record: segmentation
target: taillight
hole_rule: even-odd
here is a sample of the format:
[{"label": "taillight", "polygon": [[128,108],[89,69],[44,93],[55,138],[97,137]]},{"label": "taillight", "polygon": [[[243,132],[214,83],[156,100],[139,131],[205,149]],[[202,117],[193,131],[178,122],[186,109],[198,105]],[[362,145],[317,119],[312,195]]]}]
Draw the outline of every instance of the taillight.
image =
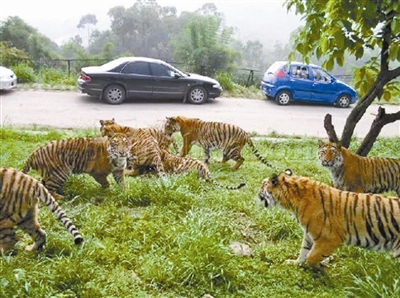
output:
[{"label": "taillight", "polygon": [[281,78],[285,76],[285,74],[283,70],[281,69],[280,69],[276,71],[275,76]]},{"label": "taillight", "polygon": [[91,80],[90,76],[89,76],[83,72],[81,72],[80,76],[82,80],[84,80],[86,82],[90,82]]}]

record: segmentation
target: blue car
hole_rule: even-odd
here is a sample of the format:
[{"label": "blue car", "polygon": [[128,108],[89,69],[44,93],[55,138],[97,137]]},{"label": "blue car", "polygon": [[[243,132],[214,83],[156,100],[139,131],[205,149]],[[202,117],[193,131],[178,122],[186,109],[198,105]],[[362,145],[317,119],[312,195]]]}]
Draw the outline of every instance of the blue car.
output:
[{"label": "blue car", "polygon": [[345,108],[356,102],[357,96],[356,92],[353,88],[337,79],[319,66],[312,64],[306,64],[298,62],[278,61],[270,66],[263,76],[261,83],[261,91],[269,98],[273,98],[279,105],[287,105],[291,101],[300,101],[332,104],[338,107]]}]

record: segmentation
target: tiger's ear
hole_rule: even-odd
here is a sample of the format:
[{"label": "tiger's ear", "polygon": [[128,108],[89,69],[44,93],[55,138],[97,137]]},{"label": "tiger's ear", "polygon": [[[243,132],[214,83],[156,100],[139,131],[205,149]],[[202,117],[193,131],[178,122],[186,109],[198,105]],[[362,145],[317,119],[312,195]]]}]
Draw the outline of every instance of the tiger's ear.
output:
[{"label": "tiger's ear", "polygon": [[112,118],[111,121],[114,125],[115,123],[115,118]]},{"label": "tiger's ear", "polygon": [[290,170],[289,168],[285,170],[285,174],[289,176],[292,176],[293,173],[291,169]]},{"label": "tiger's ear", "polygon": [[104,126],[104,120],[101,120],[99,121],[102,126]]}]

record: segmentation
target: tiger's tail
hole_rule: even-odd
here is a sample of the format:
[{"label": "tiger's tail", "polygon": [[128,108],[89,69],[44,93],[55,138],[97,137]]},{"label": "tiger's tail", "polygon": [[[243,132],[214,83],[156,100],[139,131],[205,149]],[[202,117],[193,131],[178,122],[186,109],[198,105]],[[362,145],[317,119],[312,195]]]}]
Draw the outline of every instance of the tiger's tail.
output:
[{"label": "tiger's tail", "polygon": [[84,241],[78,230],[68,217],[67,217],[65,213],[50,193],[41,183],[37,182],[37,186],[39,191],[39,195],[38,196],[40,199],[54,215],[55,217],[61,221],[67,230],[71,233],[74,238],[74,242],[75,244],[79,244]]},{"label": "tiger's tail", "polygon": [[245,186],[247,184],[243,182],[236,186],[226,186],[219,183],[214,180],[210,179],[209,179],[206,181],[213,183],[214,185],[218,187],[227,189],[232,190],[236,190],[241,188]]},{"label": "tiger's tail", "polygon": [[273,168],[275,167],[261,155],[250,138],[248,140],[249,147],[250,146],[253,153],[261,162],[270,167],[274,167]]}]

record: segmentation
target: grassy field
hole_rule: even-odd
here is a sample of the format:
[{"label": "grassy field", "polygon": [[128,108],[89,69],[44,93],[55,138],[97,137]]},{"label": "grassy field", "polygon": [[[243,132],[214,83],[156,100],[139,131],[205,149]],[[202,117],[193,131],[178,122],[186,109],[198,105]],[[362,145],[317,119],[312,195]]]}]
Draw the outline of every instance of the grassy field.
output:
[{"label": "grassy field", "polygon": [[[229,164],[220,164],[221,152],[215,151],[210,166],[214,179],[226,185],[236,185],[244,180],[248,184],[240,190],[226,190],[197,179],[195,174],[173,176],[165,178],[147,176],[127,178],[127,186],[124,191],[112,181],[111,188],[104,190],[89,176],[84,174],[72,176],[63,187],[68,197],[59,203],[83,235],[84,244],[76,247],[71,236],[46,208],[41,207],[39,214],[41,224],[49,238],[43,251],[30,253],[23,248],[32,241],[27,234],[18,231],[19,241],[13,253],[9,252],[0,257],[0,297],[201,297],[206,294],[218,297],[400,297],[400,280],[399,261],[389,254],[351,247],[343,247],[336,251],[333,261],[323,274],[284,264],[284,260],[297,258],[301,242],[301,230],[291,214],[279,209],[263,209],[258,205],[256,196],[262,180],[275,171],[257,160],[248,147],[243,150],[246,161],[238,171],[232,172]],[[280,172],[290,167],[295,174],[308,176],[329,183],[329,173],[317,163],[317,138],[256,137],[254,139],[257,148]],[[21,168],[28,155],[38,146],[51,140],[76,136],[97,136],[100,132],[93,130],[50,130],[36,127],[29,130],[10,128],[0,128],[1,165]],[[392,139],[379,138],[369,155],[400,158],[399,148],[400,138]],[[250,254],[235,253],[231,247],[236,242],[251,250]],[[190,156],[202,158],[202,151],[194,145]],[[34,177],[39,178],[36,172],[31,172]]]}]

